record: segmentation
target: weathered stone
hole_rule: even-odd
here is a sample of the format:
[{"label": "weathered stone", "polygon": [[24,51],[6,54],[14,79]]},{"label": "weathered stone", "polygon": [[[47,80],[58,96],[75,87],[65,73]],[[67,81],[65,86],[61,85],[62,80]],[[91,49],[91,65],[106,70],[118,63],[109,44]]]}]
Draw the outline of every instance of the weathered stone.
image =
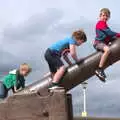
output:
[{"label": "weathered stone", "polygon": [[67,95],[66,95],[64,90],[63,89],[61,90],[57,90],[53,92],[49,92],[49,94],[47,94],[45,93],[43,97],[36,92],[29,94],[17,94],[8,98],[4,101],[0,103],[0,120],[68,120],[68,112],[67,107],[68,109],[67,100]]}]

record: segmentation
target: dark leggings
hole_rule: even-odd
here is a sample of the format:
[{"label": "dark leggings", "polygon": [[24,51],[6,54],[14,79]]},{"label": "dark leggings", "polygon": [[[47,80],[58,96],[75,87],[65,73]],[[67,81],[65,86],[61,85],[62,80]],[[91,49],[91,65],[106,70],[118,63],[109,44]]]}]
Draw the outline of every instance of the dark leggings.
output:
[{"label": "dark leggings", "polygon": [[48,49],[47,49],[45,53],[45,58],[49,66],[50,72],[55,73],[57,72],[57,68],[58,69],[62,66],[64,65],[60,57],[60,53],[56,51]]},{"label": "dark leggings", "polygon": [[8,90],[7,89],[3,83],[4,82],[0,81],[0,98],[2,99],[6,98],[8,94]]}]

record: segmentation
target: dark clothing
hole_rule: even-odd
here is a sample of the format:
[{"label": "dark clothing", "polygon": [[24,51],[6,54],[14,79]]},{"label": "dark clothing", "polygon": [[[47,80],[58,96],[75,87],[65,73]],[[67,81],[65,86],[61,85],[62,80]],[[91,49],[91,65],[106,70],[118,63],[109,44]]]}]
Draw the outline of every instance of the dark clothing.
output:
[{"label": "dark clothing", "polygon": [[58,69],[62,66],[64,65],[61,59],[61,55],[58,51],[54,50],[47,49],[45,53],[45,58],[49,66],[50,72],[55,73],[57,72],[57,68]]},{"label": "dark clothing", "polygon": [[17,89],[21,88],[19,87],[25,88],[25,81],[24,76],[20,75],[20,74],[18,70],[16,74],[17,85]]},{"label": "dark clothing", "polygon": [[96,35],[95,39],[94,44],[96,44],[100,42],[102,42],[106,44],[107,45],[108,45],[111,39],[111,38],[119,36],[117,35],[119,34],[115,32],[110,29],[105,21],[98,21],[96,25]]},{"label": "dark clothing", "polygon": [[109,43],[107,44],[103,42],[97,41],[99,42],[95,42],[97,43],[93,45],[96,50],[99,51],[103,51],[104,53],[104,47],[106,46],[110,46],[110,42],[111,43],[115,41],[115,38],[111,38],[109,41]]},{"label": "dark clothing", "polygon": [[104,51],[104,47],[107,45],[101,42],[99,43],[94,45],[94,48],[98,51]]},{"label": "dark clothing", "polygon": [[3,79],[1,83],[0,81],[0,98],[1,98],[5,97],[3,98],[7,97],[7,94],[10,89],[12,89],[13,93],[15,93],[14,88],[15,85],[17,89],[21,88],[25,88],[25,81],[24,76],[20,75],[19,70],[12,70],[14,71],[10,71],[8,75],[6,75]]},{"label": "dark clothing", "polygon": [[0,81],[0,98],[4,99],[5,98],[8,96],[8,90],[5,85],[4,85],[2,81]]}]

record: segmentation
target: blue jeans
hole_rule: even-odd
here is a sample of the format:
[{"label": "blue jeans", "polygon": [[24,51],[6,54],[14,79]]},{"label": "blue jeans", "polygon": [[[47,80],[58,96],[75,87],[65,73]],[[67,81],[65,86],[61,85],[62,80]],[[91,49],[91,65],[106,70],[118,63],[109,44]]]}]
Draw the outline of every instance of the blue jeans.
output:
[{"label": "blue jeans", "polygon": [[6,87],[3,83],[4,82],[0,81],[0,98],[4,99],[5,98],[7,97],[8,93],[8,91]]}]

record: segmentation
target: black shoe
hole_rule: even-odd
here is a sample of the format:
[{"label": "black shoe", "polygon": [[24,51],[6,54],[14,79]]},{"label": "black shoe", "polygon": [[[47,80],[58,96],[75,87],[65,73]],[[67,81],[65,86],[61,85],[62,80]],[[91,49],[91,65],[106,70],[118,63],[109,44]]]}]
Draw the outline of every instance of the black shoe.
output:
[{"label": "black shoe", "polygon": [[104,78],[108,78],[107,77],[105,73],[103,69],[102,71],[102,75],[103,73]]},{"label": "black shoe", "polygon": [[95,73],[99,78],[102,82],[106,82],[105,77],[106,79],[106,73],[105,75],[104,70],[100,69],[99,69],[95,71]]}]

